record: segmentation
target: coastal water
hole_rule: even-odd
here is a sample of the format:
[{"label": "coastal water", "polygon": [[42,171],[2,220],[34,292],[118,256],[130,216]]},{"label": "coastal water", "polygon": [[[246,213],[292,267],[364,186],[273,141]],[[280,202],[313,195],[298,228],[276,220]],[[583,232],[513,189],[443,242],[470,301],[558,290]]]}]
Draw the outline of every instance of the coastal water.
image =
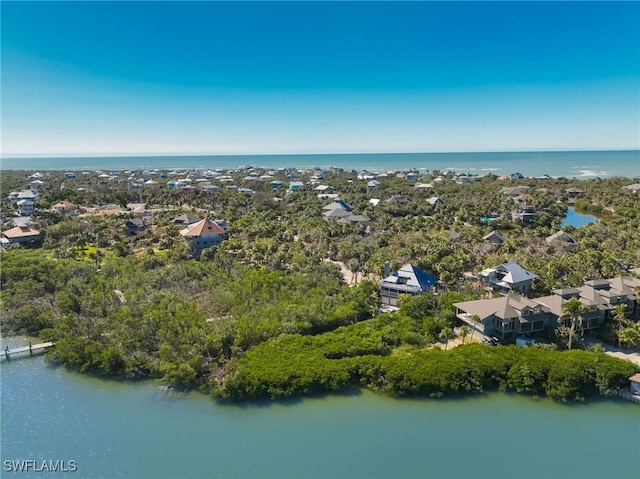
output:
[{"label": "coastal water", "polygon": [[553,177],[602,178],[617,176],[633,178],[640,177],[640,150],[635,150],[621,151],[512,152],[478,153],[396,153],[285,155],[238,155],[216,156],[211,155],[189,156],[130,156],[110,157],[2,158],[0,168],[4,170],[88,170],[103,169],[112,170],[185,168],[232,168],[248,165],[271,168],[290,167],[339,167],[349,170],[380,172],[389,170],[414,168],[424,170],[454,171],[458,173],[508,175],[518,172],[526,176],[537,176],[548,175]]},{"label": "coastal water", "polygon": [[[640,406],[614,400],[565,407],[547,400],[495,393],[480,397],[453,400],[393,399],[366,392],[280,403],[263,403],[240,406],[218,405],[206,396],[191,392],[185,399],[165,399],[156,396],[156,382],[132,383],[102,380],[46,366],[41,357],[16,360],[1,365],[1,441],[2,477],[13,477],[152,478],[416,478],[640,478]],[[76,461],[77,473],[7,472],[6,461],[25,460]]]},{"label": "coastal water", "polygon": [[578,228],[586,225],[590,223],[594,223],[598,220],[594,215],[584,214],[578,212],[572,207],[567,208],[567,214],[561,223],[561,227],[572,226]]}]

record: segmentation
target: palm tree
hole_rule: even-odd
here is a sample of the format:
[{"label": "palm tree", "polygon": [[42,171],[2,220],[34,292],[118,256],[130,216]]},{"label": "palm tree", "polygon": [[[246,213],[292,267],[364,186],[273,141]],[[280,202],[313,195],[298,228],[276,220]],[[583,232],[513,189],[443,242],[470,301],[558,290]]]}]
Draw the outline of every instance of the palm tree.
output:
[{"label": "palm tree", "polygon": [[465,337],[468,335],[469,331],[469,327],[465,325],[460,328],[460,335],[462,338],[462,344],[464,344]]},{"label": "palm tree", "polygon": [[613,310],[613,315],[612,319],[617,325],[617,331],[616,333],[619,345],[620,347],[621,345],[620,332],[622,331],[622,327],[628,324],[626,317],[626,304],[620,304],[615,306]]},{"label": "palm tree", "polygon": [[445,346],[444,350],[446,351],[448,344],[449,340],[454,338],[455,336],[452,329],[449,327],[445,327],[440,331],[439,336],[440,341],[445,341]]},{"label": "palm tree", "polygon": [[618,337],[621,345],[624,344],[628,347],[633,347],[637,346],[640,342],[640,331],[637,326],[633,327],[633,326],[621,330],[618,334]]},{"label": "palm tree", "polygon": [[472,314],[469,319],[473,322],[474,326],[471,328],[471,332],[470,343],[472,343],[473,337],[475,330],[476,325],[481,323],[481,318],[476,314]]},{"label": "palm tree", "polygon": [[588,308],[582,304],[578,298],[573,297],[562,306],[562,314],[559,319],[569,319],[570,323],[569,330],[568,348],[570,351],[572,346],[573,334],[575,333],[576,325],[579,321],[582,326],[583,314],[587,312]]}]

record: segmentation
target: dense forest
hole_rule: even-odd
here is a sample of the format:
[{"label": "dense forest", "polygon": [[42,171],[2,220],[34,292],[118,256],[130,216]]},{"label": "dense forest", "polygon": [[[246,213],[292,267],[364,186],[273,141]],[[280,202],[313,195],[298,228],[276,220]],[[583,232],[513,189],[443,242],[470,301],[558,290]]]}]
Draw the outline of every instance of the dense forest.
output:
[{"label": "dense forest", "polygon": [[[212,193],[159,189],[129,192],[126,182],[103,184],[93,176],[67,180],[61,172],[49,172],[32,218],[45,237],[42,248],[30,249],[14,245],[1,253],[2,332],[28,333],[57,343],[46,359],[81,371],[128,378],[154,377],[179,388],[199,388],[221,399],[272,397],[336,390],[358,385],[389,393],[437,396],[456,393],[475,393],[497,388],[576,401],[594,394],[613,394],[637,367],[594,351],[564,351],[566,345],[550,331],[548,347],[523,349],[472,344],[443,350],[457,325],[452,302],[483,297],[487,293],[462,280],[465,273],[513,260],[539,275],[533,294],[548,294],[552,288],[581,285],[585,280],[625,274],[628,268],[640,265],[640,198],[623,187],[631,182],[620,177],[597,182],[562,179],[503,181],[492,175],[462,186],[449,178],[425,192],[415,187],[415,183],[391,174],[372,190],[354,173],[331,174],[323,180],[370,223],[340,223],[322,216],[322,207],[333,200],[320,198],[309,188],[287,194],[273,189],[268,183],[251,181],[252,195],[223,190]],[[399,312],[380,313],[377,286],[385,260],[395,269],[408,261],[440,278],[438,293],[404,298]],[[231,238],[195,257],[171,220],[181,213],[225,219],[231,226]],[[579,210],[597,213],[601,221],[579,228],[563,227],[578,243],[572,252],[544,240],[558,230],[570,200]],[[127,210],[120,216],[92,213],[94,207],[113,203],[125,209],[130,202],[145,202],[149,228],[132,236],[125,232],[123,222],[137,214]],[[525,201],[539,212],[533,224],[515,222],[509,214],[517,205],[503,190],[505,186],[529,186]],[[15,207],[7,198],[10,191],[26,187],[26,172],[3,172],[0,206],[7,226]],[[65,199],[78,207],[78,217],[50,210],[51,205]],[[504,245],[492,245],[481,238],[495,228],[505,235]],[[599,334],[615,342],[615,326],[607,325]],[[384,201],[393,195],[403,195],[408,203],[401,205]],[[566,191],[577,186],[583,191],[573,202]],[[237,184],[242,184],[246,171],[231,172]],[[347,284],[339,266],[353,274],[353,284]],[[640,344],[640,335],[628,334],[628,345]],[[431,204],[425,199],[438,195],[442,203]],[[493,217],[489,225],[479,219]]]}]

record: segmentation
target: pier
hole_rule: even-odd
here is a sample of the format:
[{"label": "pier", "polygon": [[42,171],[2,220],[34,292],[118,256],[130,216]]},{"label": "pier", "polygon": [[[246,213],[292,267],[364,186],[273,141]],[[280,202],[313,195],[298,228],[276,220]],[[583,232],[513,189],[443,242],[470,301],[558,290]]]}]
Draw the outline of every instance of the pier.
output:
[{"label": "pier", "polygon": [[47,348],[51,347],[56,343],[52,342],[48,342],[36,344],[34,345],[30,342],[28,346],[21,347],[10,349],[9,346],[6,346],[1,357],[8,361],[10,360],[12,356],[24,356],[28,353],[29,357],[33,356],[37,353],[44,352]]}]

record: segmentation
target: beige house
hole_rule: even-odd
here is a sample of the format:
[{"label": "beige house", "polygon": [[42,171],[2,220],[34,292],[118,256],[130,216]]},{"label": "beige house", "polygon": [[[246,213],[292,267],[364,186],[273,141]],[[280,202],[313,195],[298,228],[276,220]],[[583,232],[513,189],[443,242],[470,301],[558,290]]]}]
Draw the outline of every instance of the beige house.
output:
[{"label": "beige house", "polygon": [[[456,316],[469,326],[486,335],[496,336],[502,341],[509,342],[515,340],[516,336],[523,334],[530,334],[542,331],[555,320],[548,307],[520,295],[509,295],[498,298],[457,303],[453,305],[456,309]],[[476,322],[471,318],[475,316],[480,319]]]},{"label": "beige house", "polygon": [[3,232],[2,233],[2,242],[4,245],[19,244],[27,246],[41,246],[42,238],[40,231],[25,224],[20,225]]}]

